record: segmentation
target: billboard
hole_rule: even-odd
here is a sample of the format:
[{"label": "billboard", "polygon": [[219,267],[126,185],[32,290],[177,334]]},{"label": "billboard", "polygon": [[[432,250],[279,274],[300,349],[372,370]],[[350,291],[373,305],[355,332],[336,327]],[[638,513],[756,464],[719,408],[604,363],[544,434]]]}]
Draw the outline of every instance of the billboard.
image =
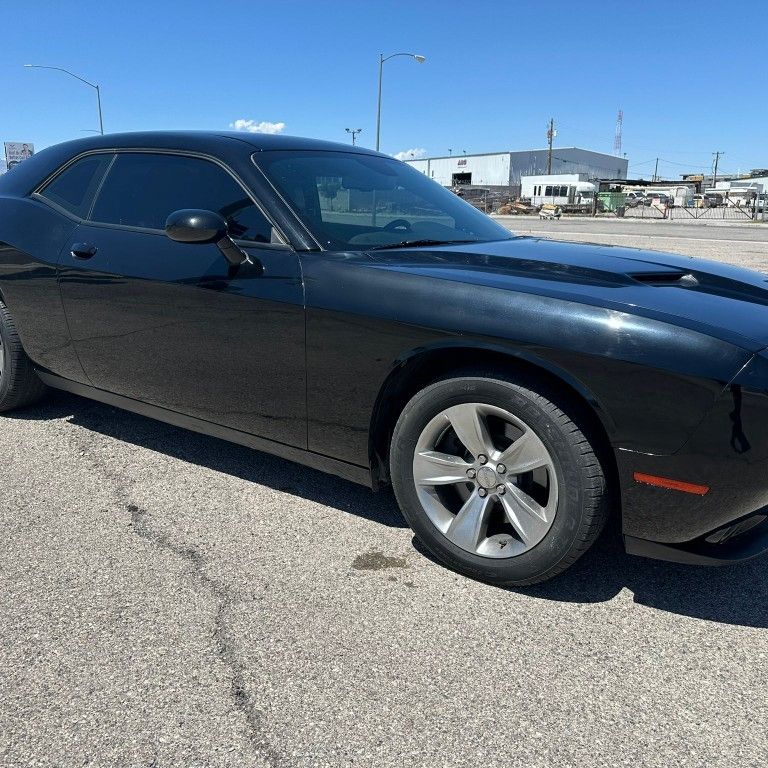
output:
[{"label": "billboard", "polygon": [[34,146],[32,143],[12,142],[4,142],[6,165],[9,171],[13,167],[34,154]]}]

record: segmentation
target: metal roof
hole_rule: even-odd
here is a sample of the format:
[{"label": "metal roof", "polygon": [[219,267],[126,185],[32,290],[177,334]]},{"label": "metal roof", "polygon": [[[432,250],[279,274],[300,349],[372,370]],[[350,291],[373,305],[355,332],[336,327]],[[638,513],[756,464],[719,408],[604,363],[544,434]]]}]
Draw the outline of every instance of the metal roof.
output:
[{"label": "metal roof", "polygon": [[[442,156],[434,156],[408,159],[407,162],[448,159],[457,159],[475,157],[497,156],[521,154],[545,153],[549,151],[548,147],[543,148],[533,149],[510,150],[480,153],[455,154]],[[598,155],[609,158],[614,158],[620,160],[627,160],[625,158],[606,153],[574,146],[569,147],[553,147],[553,153],[573,150]]]}]

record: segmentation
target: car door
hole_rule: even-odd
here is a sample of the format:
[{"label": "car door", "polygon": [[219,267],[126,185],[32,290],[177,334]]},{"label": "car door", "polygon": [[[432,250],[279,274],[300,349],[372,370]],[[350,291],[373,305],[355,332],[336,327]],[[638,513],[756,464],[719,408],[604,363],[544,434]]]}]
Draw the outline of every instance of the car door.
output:
[{"label": "car door", "polygon": [[[174,153],[133,151],[116,153],[86,222],[81,223],[72,234],[60,260],[60,290],[73,342],[88,379],[99,389],[302,448],[306,447],[304,295],[299,260],[243,185],[225,167],[211,159]],[[170,213],[187,208],[213,210],[226,218],[232,235],[254,263],[232,268],[214,243],[175,243],[164,234],[164,222]]]}]

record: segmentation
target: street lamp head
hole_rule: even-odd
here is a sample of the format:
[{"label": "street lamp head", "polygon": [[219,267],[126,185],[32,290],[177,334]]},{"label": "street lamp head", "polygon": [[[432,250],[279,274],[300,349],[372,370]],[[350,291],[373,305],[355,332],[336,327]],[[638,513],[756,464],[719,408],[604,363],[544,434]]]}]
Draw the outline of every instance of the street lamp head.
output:
[{"label": "street lamp head", "polygon": [[419,63],[423,63],[426,61],[426,57],[422,55],[416,54],[413,55],[413,56],[415,60]]}]

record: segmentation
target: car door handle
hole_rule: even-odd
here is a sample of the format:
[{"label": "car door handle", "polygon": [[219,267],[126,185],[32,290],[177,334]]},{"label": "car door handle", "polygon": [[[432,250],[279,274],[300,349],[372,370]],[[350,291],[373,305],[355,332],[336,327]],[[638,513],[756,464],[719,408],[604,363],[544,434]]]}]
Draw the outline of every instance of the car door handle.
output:
[{"label": "car door handle", "polygon": [[85,243],[74,243],[71,248],[71,256],[74,258],[83,260],[92,258],[97,253],[97,248],[91,244]]}]

